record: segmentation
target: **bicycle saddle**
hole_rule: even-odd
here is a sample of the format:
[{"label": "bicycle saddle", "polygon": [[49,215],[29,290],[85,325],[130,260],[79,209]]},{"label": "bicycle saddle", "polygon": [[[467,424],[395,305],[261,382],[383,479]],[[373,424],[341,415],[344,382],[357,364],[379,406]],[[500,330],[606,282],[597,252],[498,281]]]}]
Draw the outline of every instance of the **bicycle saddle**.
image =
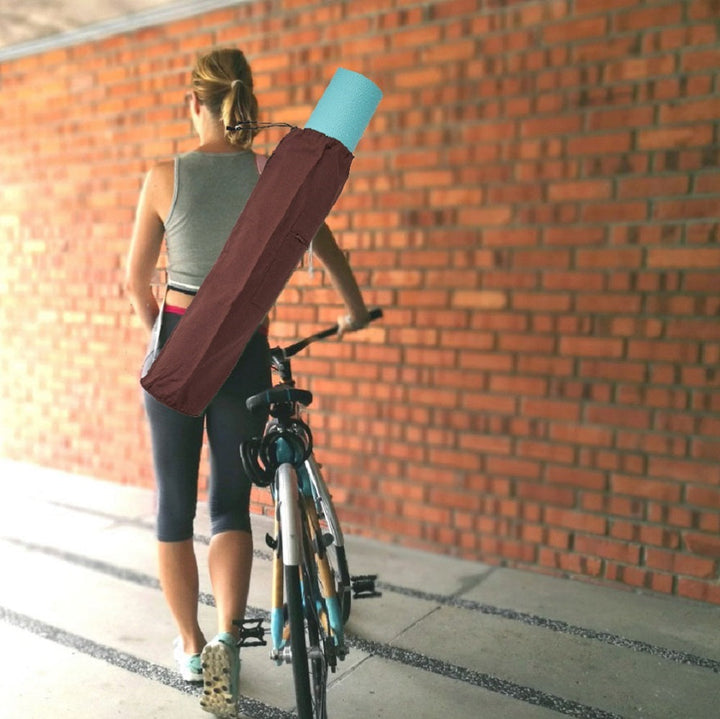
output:
[{"label": "bicycle saddle", "polygon": [[266,409],[275,404],[288,403],[298,403],[306,407],[311,404],[313,397],[310,391],[282,386],[270,389],[249,397],[246,402],[247,408],[252,411],[262,408]]}]

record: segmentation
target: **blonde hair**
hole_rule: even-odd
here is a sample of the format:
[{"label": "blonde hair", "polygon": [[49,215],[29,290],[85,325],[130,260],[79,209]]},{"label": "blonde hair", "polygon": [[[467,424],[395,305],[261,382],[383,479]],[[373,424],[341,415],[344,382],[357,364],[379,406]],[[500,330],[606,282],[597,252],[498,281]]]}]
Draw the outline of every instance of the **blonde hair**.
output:
[{"label": "blonde hair", "polygon": [[[253,80],[250,66],[244,54],[238,49],[227,48],[215,50],[199,58],[192,73],[192,88],[199,101],[208,108],[209,112],[227,127],[233,127],[240,123],[257,123],[258,111],[258,103],[253,91]],[[246,149],[250,148],[258,129],[254,127],[245,127],[239,130],[225,130],[226,139],[233,145]]]}]

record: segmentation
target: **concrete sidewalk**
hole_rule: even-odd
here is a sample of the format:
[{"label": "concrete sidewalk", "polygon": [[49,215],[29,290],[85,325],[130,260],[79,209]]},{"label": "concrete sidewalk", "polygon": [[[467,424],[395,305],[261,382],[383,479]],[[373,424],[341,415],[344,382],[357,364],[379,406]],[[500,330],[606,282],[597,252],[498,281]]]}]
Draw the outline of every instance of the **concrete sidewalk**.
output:
[{"label": "concrete sidewalk", "polygon": [[[331,680],[328,703],[331,719],[397,718],[504,719],[647,717],[655,719],[709,719],[720,716],[720,607],[661,596],[647,595],[456,560],[350,537],[347,543],[352,573],[379,573],[383,597],[354,602],[350,623],[351,653]],[[175,634],[155,578],[152,492],[0,460],[4,489],[0,517],[0,642],[4,649],[0,663],[0,717],[4,719],[209,718],[198,706],[198,690],[181,682],[174,671],[171,643]],[[265,648],[243,650],[241,716],[270,719],[290,716],[293,709],[292,670],[272,664]],[[264,518],[255,519],[256,553],[248,614],[265,612],[269,604],[270,555],[262,540],[269,525]],[[211,591],[205,570],[207,513],[200,507],[196,547],[201,566],[201,592]],[[210,597],[204,593],[200,609],[202,625],[212,635],[215,616]]]}]

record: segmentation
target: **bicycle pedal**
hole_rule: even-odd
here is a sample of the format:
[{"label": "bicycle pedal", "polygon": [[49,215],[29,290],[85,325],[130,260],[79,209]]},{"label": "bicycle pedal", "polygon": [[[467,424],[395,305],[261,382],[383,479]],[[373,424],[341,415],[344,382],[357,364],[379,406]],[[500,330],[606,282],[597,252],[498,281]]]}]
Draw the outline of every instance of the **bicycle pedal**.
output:
[{"label": "bicycle pedal", "polygon": [[358,575],[354,576],[351,576],[351,585],[353,592],[353,599],[373,598],[382,596],[381,592],[377,592],[375,583],[377,579],[377,575]]},{"label": "bicycle pedal", "polygon": [[278,548],[278,543],[277,539],[273,538],[269,533],[266,533],[265,537],[265,541],[267,546],[274,551]]},{"label": "bicycle pedal", "polygon": [[263,626],[263,618],[254,619],[234,620],[233,625],[240,628],[240,638],[238,644],[239,647],[247,647],[266,646],[267,644],[264,638],[265,630]]}]

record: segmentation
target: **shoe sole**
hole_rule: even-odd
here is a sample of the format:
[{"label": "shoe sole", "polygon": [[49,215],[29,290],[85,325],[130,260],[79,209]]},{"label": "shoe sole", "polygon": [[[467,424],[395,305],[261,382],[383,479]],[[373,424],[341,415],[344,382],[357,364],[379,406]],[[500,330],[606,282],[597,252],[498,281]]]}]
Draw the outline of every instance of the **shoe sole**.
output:
[{"label": "shoe sole", "polygon": [[232,659],[227,648],[220,643],[205,646],[201,658],[203,670],[203,693],[200,700],[202,709],[217,716],[225,717],[236,716],[237,697],[233,696],[231,689],[231,675]]}]

